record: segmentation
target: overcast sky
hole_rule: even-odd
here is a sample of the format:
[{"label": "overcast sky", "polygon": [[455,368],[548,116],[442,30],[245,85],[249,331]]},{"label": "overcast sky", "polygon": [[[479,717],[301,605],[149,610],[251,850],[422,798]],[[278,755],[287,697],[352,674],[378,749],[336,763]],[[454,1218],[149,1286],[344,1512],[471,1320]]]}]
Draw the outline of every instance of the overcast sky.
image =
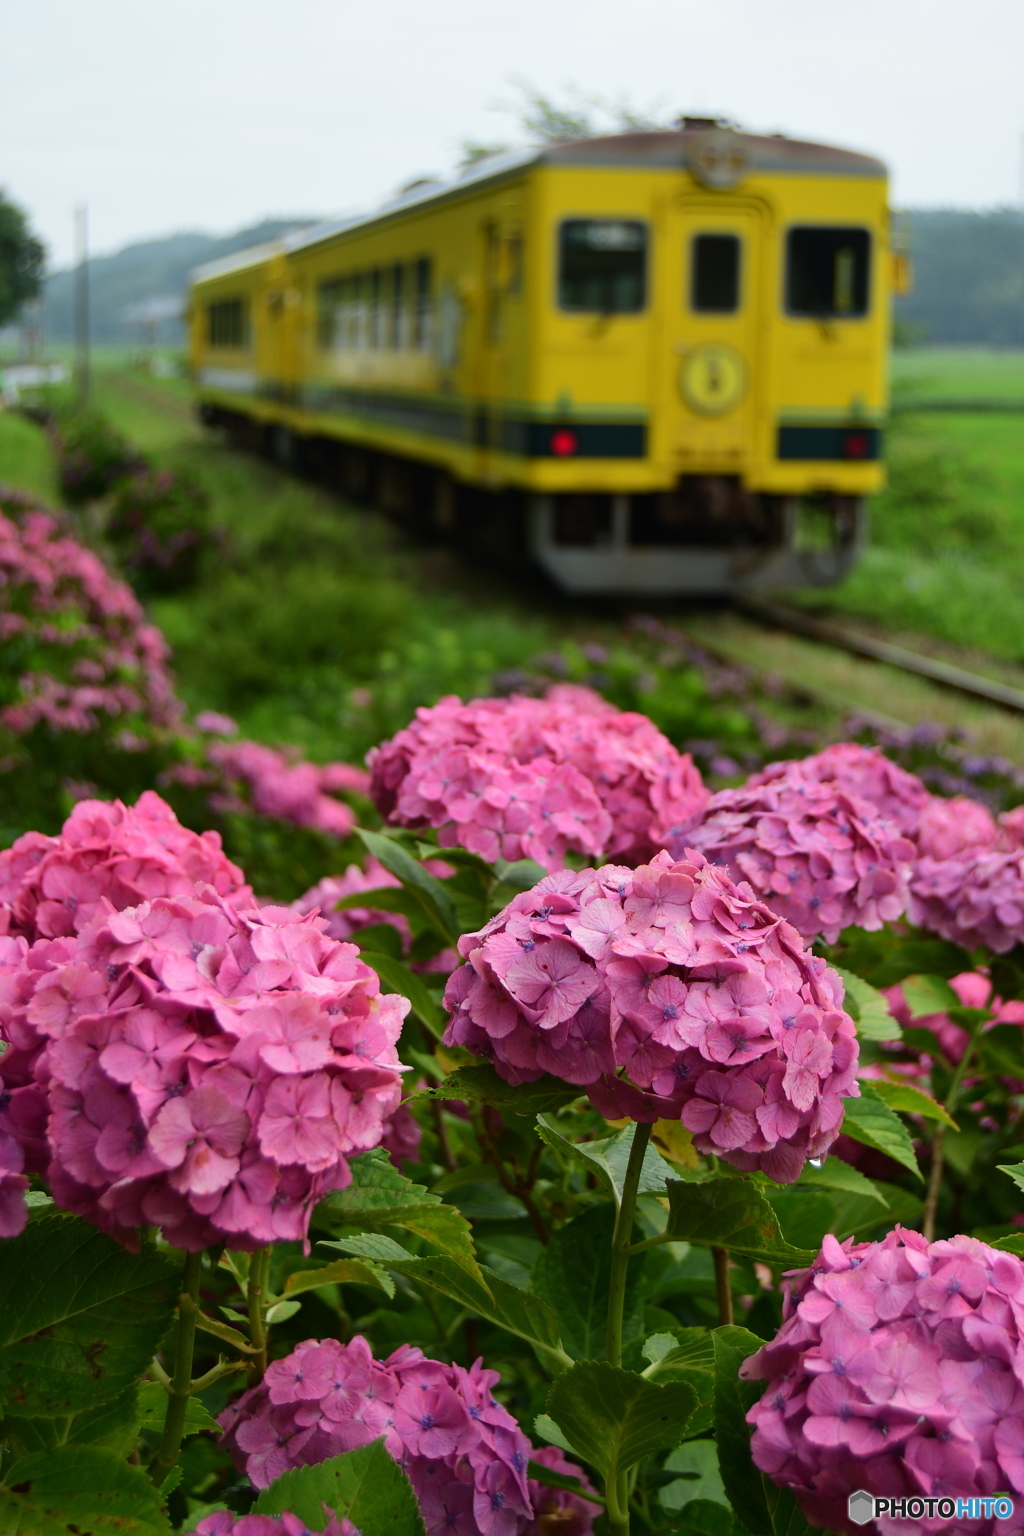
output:
[{"label": "overcast sky", "polygon": [[331,214],[371,205],[416,174],[451,170],[462,139],[517,139],[514,119],[495,105],[516,100],[516,76],[555,96],[571,87],[665,113],[722,114],[743,126],[833,142],[880,154],[892,168],[894,201],[901,206],[993,206],[1020,200],[1021,138],[1024,128],[1024,3],[1020,0],[357,0],[129,0],[7,0],[0,45],[0,186],[25,207],[59,265],[71,255],[73,206],[88,202],[94,251],[109,252],[137,239],[189,228],[226,232],[270,214]]}]

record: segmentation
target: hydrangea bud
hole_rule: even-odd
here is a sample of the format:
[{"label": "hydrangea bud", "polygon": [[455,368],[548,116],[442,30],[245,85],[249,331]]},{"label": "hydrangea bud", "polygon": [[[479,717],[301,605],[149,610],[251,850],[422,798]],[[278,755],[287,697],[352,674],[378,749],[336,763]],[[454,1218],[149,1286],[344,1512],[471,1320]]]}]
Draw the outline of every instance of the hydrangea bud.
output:
[{"label": "hydrangea bud", "polygon": [[330,1190],[346,1187],[352,1176],[345,1156],[378,1145],[386,1118],[399,1106],[401,1067],[394,1047],[409,1003],[396,995],[380,995],[378,978],[352,947],[327,938],[324,920],[272,906],[242,911],[207,886],[195,896],[161,897],[133,908],[100,916],[76,938],[37,942],[8,986],[18,995],[7,1026],[13,1045],[33,1059],[33,1077],[46,1096],[49,1185],[57,1204],[81,1214],[131,1247],[139,1225],[158,1226],[172,1245],[193,1251],[218,1243],[247,1249],[282,1239],[305,1241],[312,1205]]},{"label": "hydrangea bud", "polygon": [[[776,1483],[792,1488],[809,1521],[836,1531],[857,1531],[847,1516],[847,1495],[861,1489],[878,1496],[971,1498],[1003,1490],[1024,1493],[1024,1262],[971,1237],[959,1236],[929,1244],[919,1233],[897,1227],[880,1242],[858,1244],[826,1237],[815,1265],[788,1277],[782,1326],[776,1337],[745,1362],[740,1376],[768,1382],[765,1392],[746,1417],[753,1427],[751,1447],[755,1464]],[[882,1517],[875,1524],[883,1536],[952,1528],[942,1518],[902,1521]],[[978,1520],[969,1527],[983,1533],[1019,1528],[994,1520]]]},{"label": "hydrangea bud", "polygon": [[[699,825],[669,846],[677,853],[683,840],[743,880],[808,939],[820,934],[831,943],[848,924],[874,931],[905,913],[909,898],[909,879],[916,848],[904,832],[914,810],[913,784],[907,788],[897,776],[903,772],[872,751],[845,744],[804,760],[775,764],[740,787],[712,795]],[[880,806],[897,814],[893,821],[881,813]]]},{"label": "hydrangea bud", "polygon": [[753,894],[696,853],[677,862],[666,851],[635,871],[618,865],[551,875],[514,900],[479,932],[462,937],[458,947],[468,963],[451,975],[444,1000],[452,1015],[444,1043],[463,1046],[491,1062],[505,1080],[519,1085],[549,1073],[580,1087],[608,1118],[681,1119],[700,1151],[717,1154],[742,1169],[761,1168],[780,1183],[796,1179],[806,1158],[823,1156],[839,1131],[843,1095],[856,1096],[857,1045],[853,1022],[842,1009],[843,988],[835,972],[806,950],[798,933]]},{"label": "hydrangea bud", "polygon": [[537,1536],[537,1518],[558,1511],[567,1536],[589,1536],[595,1506],[575,1496],[541,1487],[527,1477],[530,1456],[589,1485],[580,1470],[557,1453],[535,1452],[512,1416],[493,1396],[499,1373],[484,1369],[479,1359],[469,1369],[428,1359],[418,1348],[404,1344],[383,1361],[375,1361],[367,1341],[358,1335],[348,1342],[307,1340],[268,1368],[262,1382],[231,1404],[218,1419],[235,1463],[261,1489],[293,1467],[315,1464],[384,1436],[387,1449],[411,1479],[430,1536]]},{"label": "hydrangea bud", "polygon": [[532,858],[550,870],[562,867],[570,850],[589,856],[610,856],[634,863],[650,855],[694,820],[709,796],[689,755],[679,753],[645,715],[621,712],[587,688],[557,684],[542,698],[483,699],[464,704],[452,695],[430,708],[420,708],[412,724],[369,754],[372,798],[392,824],[437,827],[441,846],[462,845],[489,860]]},{"label": "hydrangea bud", "polygon": [[160,896],[193,895],[197,881],[211,886],[219,894],[249,906],[252,895],[241,870],[223,854],[220,836],[213,830],[198,834],[183,826],[158,794],[146,790],[132,808],[119,801],[84,800],[77,804],[56,838],[29,831],[0,855],[0,931],[25,935],[30,940],[77,934],[94,918],[111,907],[120,910]]}]

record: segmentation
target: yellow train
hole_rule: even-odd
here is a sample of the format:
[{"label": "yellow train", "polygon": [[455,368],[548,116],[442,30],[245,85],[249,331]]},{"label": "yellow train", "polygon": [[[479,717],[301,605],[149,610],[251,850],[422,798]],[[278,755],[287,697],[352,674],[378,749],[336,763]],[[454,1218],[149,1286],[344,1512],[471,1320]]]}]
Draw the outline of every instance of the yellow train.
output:
[{"label": "yellow train", "polygon": [[260,435],[280,460],[312,463],[349,494],[509,551],[521,545],[567,591],[725,595],[841,578],[855,560],[865,527],[864,497],[879,489],[891,292],[901,287],[901,258],[891,246],[885,165],[864,154],[789,138],[741,133],[707,120],[683,119],[678,130],[626,133],[489,156],[448,182],[420,181],[369,215],[322,226],[197,269],[191,302],[191,363],[203,420]]}]

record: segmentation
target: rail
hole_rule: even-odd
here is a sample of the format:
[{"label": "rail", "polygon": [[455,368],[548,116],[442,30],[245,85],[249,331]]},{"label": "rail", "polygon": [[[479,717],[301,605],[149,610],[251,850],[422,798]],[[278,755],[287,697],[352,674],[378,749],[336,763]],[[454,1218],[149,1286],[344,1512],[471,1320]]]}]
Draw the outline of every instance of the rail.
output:
[{"label": "rail", "polygon": [[872,637],[854,632],[787,607],[765,602],[747,600],[738,605],[745,614],[759,622],[893,666],[974,698],[983,700],[1019,714],[1024,714],[1024,691]]}]

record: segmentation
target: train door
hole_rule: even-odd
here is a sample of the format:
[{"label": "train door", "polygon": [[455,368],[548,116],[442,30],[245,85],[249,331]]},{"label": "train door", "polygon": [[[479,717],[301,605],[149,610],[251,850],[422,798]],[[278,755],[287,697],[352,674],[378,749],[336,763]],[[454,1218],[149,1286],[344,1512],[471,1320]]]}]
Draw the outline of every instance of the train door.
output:
[{"label": "train door", "polygon": [[283,405],[294,403],[296,370],[295,350],[299,317],[300,295],[283,257],[275,256],[268,264],[266,282],[262,295],[263,320],[260,356],[261,392],[266,400]]},{"label": "train door", "polygon": [[760,381],[759,337],[763,217],[757,207],[686,201],[669,253],[672,270],[662,289],[668,346],[662,352],[671,442],[667,444],[681,474],[741,475],[753,455]]}]

